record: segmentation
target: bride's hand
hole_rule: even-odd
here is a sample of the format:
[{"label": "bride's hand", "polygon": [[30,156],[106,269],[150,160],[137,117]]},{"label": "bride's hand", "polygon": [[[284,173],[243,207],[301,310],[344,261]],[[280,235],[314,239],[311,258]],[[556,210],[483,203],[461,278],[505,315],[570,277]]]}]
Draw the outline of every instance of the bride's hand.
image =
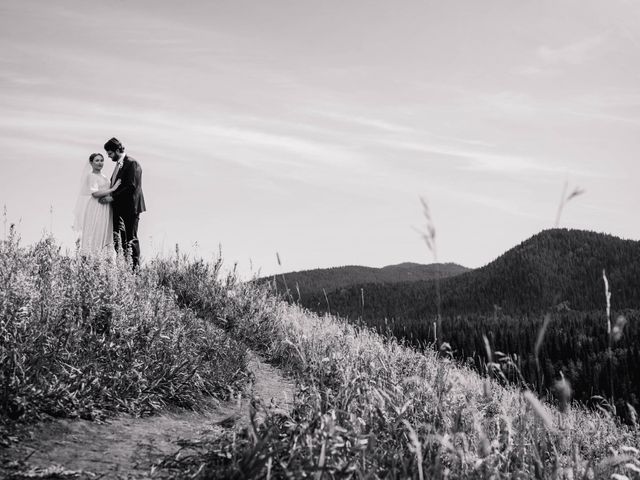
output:
[{"label": "bride's hand", "polygon": [[121,183],[121,179],[117,179],[112,188],[112,190],[113,190],[117,189],[120,185]]}]

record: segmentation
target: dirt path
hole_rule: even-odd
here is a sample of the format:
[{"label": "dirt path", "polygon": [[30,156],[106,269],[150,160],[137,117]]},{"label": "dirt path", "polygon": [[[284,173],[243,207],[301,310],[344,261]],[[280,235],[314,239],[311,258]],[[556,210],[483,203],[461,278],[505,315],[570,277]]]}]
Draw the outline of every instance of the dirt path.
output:
[{"label": "dirt path", "polygon": [[218,436],[227,428],[240,428],[248,422],[250,398],[261,400],[269,408],[288,411],[294,394],[294,385],[282,376],[279,370],[267,364],[257,355],[251,354],[249,368],[254,374],[255,378],[249,398],[212,407],[202,413],[188,412],[166,412],[149,418],[118,417],[102,424],[81,420],[58,420],[42,424],[35,428],[31,439],[20,443],[4,452],[0,451],[0,478],[89,479],[137,479],[154,478],[154,465],[167,455],[174,454],[179,448],[177,441],[181,439],[194,440]]}]

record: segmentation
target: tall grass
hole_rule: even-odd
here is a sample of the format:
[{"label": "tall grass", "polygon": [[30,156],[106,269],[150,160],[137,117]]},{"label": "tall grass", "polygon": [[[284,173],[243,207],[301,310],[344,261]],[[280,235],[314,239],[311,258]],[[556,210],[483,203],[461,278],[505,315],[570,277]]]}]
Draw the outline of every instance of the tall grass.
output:
[{"label": "tall grass", "polygon": [[201,453],[165,463],[176,475],[197,478],[609,478],[612,474],[633,476],[640,466],[638,430],[618,424],[607,412],[591,412],[570,403],[566,385],[557,385],[563,401],[559,411],[540,401],[533,393],[513,386],[503,386],[464,367],[444,359],[431,349],[420,351],[366,329],[356,327],[332,316],[320,317],[298,307],[278,302],[269,304],[269,314],[245,318],[246,327],[258,338],[268,337],[270,341],[264,344],[270,357],[296,377],[298,386],[293,412],[268,415],[264,423],[199,446]]},{"label": "tall grass", "polygon": [[640,437],[636,428],[620,425],[607,411],[591,412],[571,403],[567,384],[557,386],[563,400],[559,411],[540,401],[534,394],[514,386],[504,386],[442,357],[431,349],[420,350],[331,316],[318,316],[277,299],[265,289],[221,273],[221,259],[211,264],[176,253],[175,258],[157,259],[134,275],[122,258],[114,262],[101,258],[63,255],[50,238],[30,247],[20,247],[15,231],[0,245],[0,403],[4,425],[16,419],[38,418],[45,414],[94,418],[115,411],[147,413],[169,404],[196,408],[209,395],[222,396],[242,380],[246,360],[243,342],[285,368],[298,381],[292,413],[267,410],[264,422],[253,421],[248,429],[193,446],[199,453],[185,454],[164,463],[174,477],[209,478],[602,478],[632,478],[640,469]]},{"label": "tall grass", "polygon": [[136,275],[122,257],[63,254],[52,238],[45,238],[32,246],[22,247],[14,227],[0,244],[0,428],[6,429],[15,422],[36,420],[46,415],[91,418],[101,417],[117,412],[127,412],[138,415],[147,414],[169,405],[196,409],[208,398],[223,398],[240,389],[246,378],[246,348],[210,322],[199,319],[191,309],[179,307],[172,290],[159,286],[162,271],[152,266],[141,269]]},{"label": "tall grass", "polygon": [[156,272],[159,285],[174,292],[178,305],[194,312],[206,322],[228,332],[236,340],[254,349],[264,352],[269,350],[278,329],[278,313],[281,303],[271,292],[268,286],[258,286],[251,282],[241,282],[233,271],[223,275],[222,270],[222,256],[211,263],[181,254],[177,248],[175,258],[158,258],[153,261],[151,267]]}]

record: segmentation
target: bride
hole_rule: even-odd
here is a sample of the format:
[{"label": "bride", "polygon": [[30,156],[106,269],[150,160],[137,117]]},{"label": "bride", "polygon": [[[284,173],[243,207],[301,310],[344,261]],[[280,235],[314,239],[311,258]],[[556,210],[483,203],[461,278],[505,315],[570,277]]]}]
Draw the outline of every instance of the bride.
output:
[{"label": "bride", "polygon": [[112,214],[110,204],[101,204],[98,200],[102,197],[107,196],[117,189],[120,184],[120,180],[116,181],[114,185],[110,187],[110,181],[102,172],[104,164],[104,157],[98,153],[93,153],[89,158],[89,166],[86,167],[81,180],[80,190],[75,209],[74,230],[80,231],[80,251],[84,253],[100,253],[106,246],[113,252],[113,235]]}]

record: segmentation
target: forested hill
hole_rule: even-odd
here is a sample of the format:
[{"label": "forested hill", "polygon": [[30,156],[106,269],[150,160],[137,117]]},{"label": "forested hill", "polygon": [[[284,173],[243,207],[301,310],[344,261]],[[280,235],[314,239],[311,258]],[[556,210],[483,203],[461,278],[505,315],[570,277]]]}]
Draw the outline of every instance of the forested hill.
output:
[{"label": "forested hill", "polygon": [[[640,242],[621,239],[610,235],[579,230],[551,229],[542,232],[521,243],[484,267],[440,280],[442,315],[479,314],[498,312],[511,315],[534,314],[553,308],[586,311],[604,309],[605,299],[602,271],[606,271],[612,294],[611,301],[613,309],[627,308],[640,309]],[[345,287],[327,293],[332,312],[353,318],[362,316],[379,318],[412,319],[432,317],[436,312],[436,282],[431,280],[385,284],[370,283]],[[311,295],[303,295],[301,300],[304,306],[317,311],[326,311],[328,305],[322,292]],[[362,304],[361,288],[364,292],[364,308]]]},{"label": "forested hill", "polygon": [[[427,265],[407,262],[396,265],[391,265],[380,268],[357,266],[348,266],[292,272],[275,276],[278,291],[282,292],[288,287],[296,299],[298,288],[303,297],[315,294],[323,295],[323,289],[327,292],[353,285],[386,283],[409,282],[449,277],[469,271],[466,267],[452,263],[436,263]],[[262,279],[273,281],[273,277]]]}]

